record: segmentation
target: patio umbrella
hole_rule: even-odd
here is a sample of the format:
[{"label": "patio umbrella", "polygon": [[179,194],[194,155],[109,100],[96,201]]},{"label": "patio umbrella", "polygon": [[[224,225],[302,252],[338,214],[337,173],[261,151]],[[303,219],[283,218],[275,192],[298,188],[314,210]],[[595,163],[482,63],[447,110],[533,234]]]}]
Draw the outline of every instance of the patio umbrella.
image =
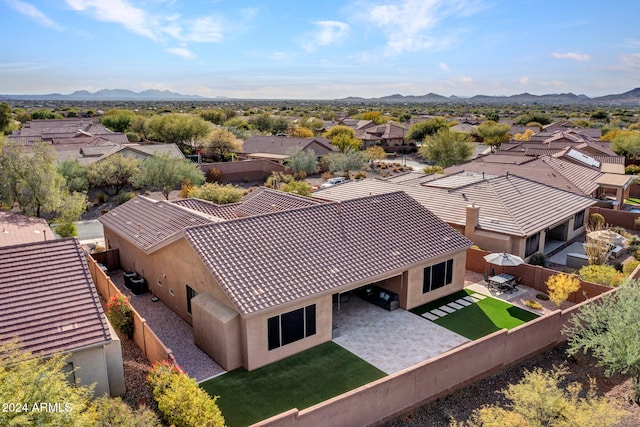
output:
[{"label": "patio umbrella", "polygon": [[624,245],[627,241],[627,239],[621,235],[615,232],[608,229],[593,231],[588,233],[587,237],[594,240],[604,241],[614,246],[620,246]]},{"label": "patio umbrella", "polygon": [[491,264],[497,265],[502,267],[507,266],[517,266],[525,262],[521,257],[507,253],[502,252],[500,253],[492,253],[488,255],[484,256],[485,261]]}]

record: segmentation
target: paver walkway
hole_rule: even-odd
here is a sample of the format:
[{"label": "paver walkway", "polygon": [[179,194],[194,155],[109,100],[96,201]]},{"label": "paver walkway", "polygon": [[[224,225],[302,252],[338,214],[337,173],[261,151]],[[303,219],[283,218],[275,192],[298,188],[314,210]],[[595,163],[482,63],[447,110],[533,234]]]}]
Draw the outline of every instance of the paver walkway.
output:
[{"label": "paver walkway", "polygon": [[469,341],[468,339],[421,317],[402,309],[397,309],[390,312],[363,300],[356,296],[351,296],[349,301],[341,303],[340,312],[334,307],[334,325],[338,327],[340,336],[334,339],[335,342],[388,374],[395,373],[443,353]]}]

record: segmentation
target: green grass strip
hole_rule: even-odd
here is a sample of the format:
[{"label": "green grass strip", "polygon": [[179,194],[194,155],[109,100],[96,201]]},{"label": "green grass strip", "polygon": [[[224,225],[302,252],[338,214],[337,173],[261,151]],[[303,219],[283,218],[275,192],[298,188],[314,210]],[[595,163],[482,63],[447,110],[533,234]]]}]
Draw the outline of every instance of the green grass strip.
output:
[{"label": "green grass strip", "polygon": [[631,204],[640,205],[640,198],[638,198],[630,197],[626,199],[626,203]]},{"label": "green grass strip", "polygon": [[[471,340],[477,339],[503,329],[512,329],[538,317],[538,315],[505,302],[491,297],[487,297],[468,306],[434,320],[435,323]],[[473,294],[473,291],[463,290],[416,308],[411,311],[419,315]]]},{"label": "green grass strip", "polygon": [[217,402],[225,418],[227,425],[231,427],[249,425],[294,408],[303,409],[386,376],[386,374],[333,342],[329,342],[250,372],[242,369],[232,371],[202,383],[201,387],[210,394],[220,396]]}]

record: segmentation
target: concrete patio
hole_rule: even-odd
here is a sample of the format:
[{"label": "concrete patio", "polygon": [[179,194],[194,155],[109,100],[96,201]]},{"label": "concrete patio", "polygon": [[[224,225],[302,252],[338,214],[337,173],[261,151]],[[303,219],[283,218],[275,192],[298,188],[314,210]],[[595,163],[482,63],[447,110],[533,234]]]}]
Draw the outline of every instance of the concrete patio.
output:
[{"label": "concrete patio", "polygon": [[340,336],[333,341],[388,374],[395,373],[443,353],[469,341],[468,339],[450,331],[424,318],[402,309],[388,311],[352,295],[348,301],[341,303],[339,312],[334,304],[334,325],[338,327]]}]

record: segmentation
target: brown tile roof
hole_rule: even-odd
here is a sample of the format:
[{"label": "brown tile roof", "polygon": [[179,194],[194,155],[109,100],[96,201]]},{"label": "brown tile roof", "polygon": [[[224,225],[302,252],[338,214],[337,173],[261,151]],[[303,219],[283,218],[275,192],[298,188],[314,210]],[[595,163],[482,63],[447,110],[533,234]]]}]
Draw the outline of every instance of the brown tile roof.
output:
[{"label": "brown tile roof", "polygon": [[165,242],[173,239],[186,227],[205,224],[220,220],[167,201],[157,201],[141,196],[137,197],[117,207],[99,218],[101,223],[146,252],[152,252]]},{"label": "brown tile roof", "polygon": [[[480,217],[479,224],[481,229],[517,236],[528,236],[548,227],[552,226],[574,214],[595,204],[597,200],[566,191],[525,178],[510,174],[489,179],[453,189],[398,184],[372,179],[349,182],[344,184],[315,192],[313,196],[330,201],[343,201],[374,194],[384,194],[397,191],[403,191],[447,223],[464,227],[466,216],[466,206],[473,203],[480,207]],[[550,203],[550,201],[559,201],[563,203]]]},{"label": "brown tile roof", "polygon": [[189,228],[184,231],[187,238],[241,314],[248,315],[310,296],[376,280],[385,275],[396,274],[414,264],[468,248],[472,243],[402,192],[381,195],[245,218],[227,222]]},{"label": "brown tile roof", "polygon": [[40,242],[46,240],[53,240],[55,237],[47,222],[43,219],[39,218],[31,217],[10,212],[0,211],[0,246],[7,246],[35,242]]},{"label": "brown tile roof", "polygon": [[318,205],[323,202],[312,198],[305,197],[266,188],[260,188],[249,193],[236,208],[236,216],[241,217],[253,216],[278,211],[289,210]]},{"label": "brown tile roof", "polygon": [[242,152],[246,154],[259,153],[265,154],[288,155],[290,149],[302,149],[313,148],[318,156],[337,150],[327,138],[322,137],[300,138],[280,136],[252,136],[242,143]]},{"label": "brown tile roof", "polygon": [[0,340],[5,341],[16,336],[20,338],[26,350],[48,354],[60,351],[69,351],[78,348],[110,341],[111,335],[97,293],[90,276],[84,255],[77,240],[70,238],[0,248]]},{"label": "brown tile roof", "polygon": [[193,198],[176,200],[171,203],[196,211],[201,212],[207,215],[226,220],[237,219],[236,210],[240,203],[236,203],[221,205],[219,205],[209,201]]}]

